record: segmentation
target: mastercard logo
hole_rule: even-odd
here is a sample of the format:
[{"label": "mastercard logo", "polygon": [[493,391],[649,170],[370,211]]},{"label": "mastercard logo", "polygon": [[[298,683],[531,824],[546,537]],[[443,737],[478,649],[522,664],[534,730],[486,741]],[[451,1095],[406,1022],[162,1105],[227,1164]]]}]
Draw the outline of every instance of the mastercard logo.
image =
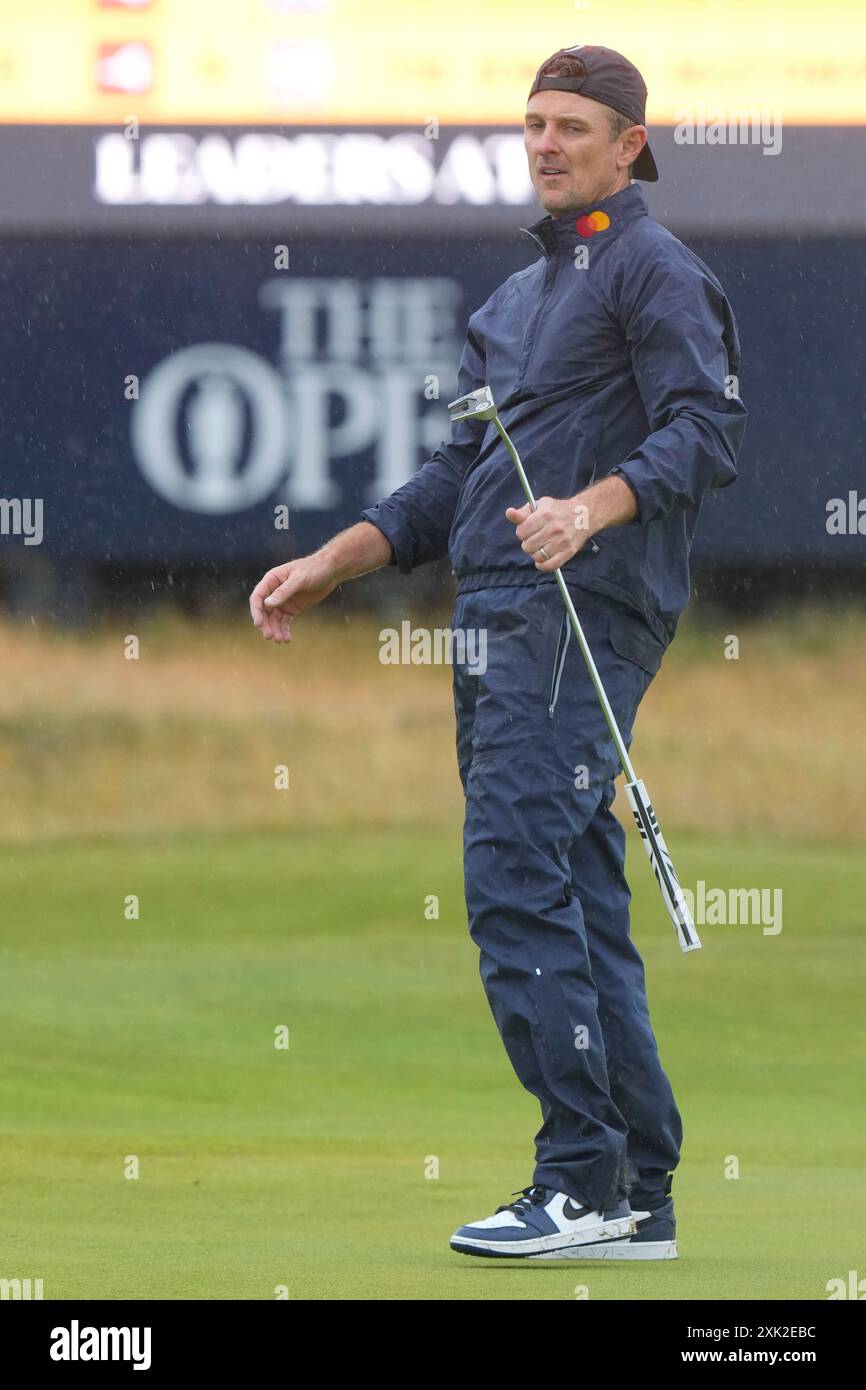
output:
[{"label": "mastercard logo", "polygon": [[603,211],[597,210],[576,220],[576,230],[582,237],[591,237],[598,232],[608,229],[611,225],[609,216]]}]

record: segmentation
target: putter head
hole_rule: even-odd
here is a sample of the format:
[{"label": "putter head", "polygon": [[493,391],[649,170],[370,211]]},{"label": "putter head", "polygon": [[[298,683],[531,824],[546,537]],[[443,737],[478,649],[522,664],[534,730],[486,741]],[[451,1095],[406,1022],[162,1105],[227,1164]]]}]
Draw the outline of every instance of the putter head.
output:
[{"label": "putter head", "polygon": [[456,399],[447,405],[452,422],[465,419],[492,420],[496,413],[496,407],[491,390],[487,385]]}]

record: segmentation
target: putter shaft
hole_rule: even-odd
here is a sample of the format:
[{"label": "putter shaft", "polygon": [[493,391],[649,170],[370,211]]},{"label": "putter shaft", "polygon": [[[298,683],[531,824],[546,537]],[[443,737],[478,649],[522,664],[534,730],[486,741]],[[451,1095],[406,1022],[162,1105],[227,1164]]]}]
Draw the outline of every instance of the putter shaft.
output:
[{"label": "putter shaft", "polygon": [[[554,573],[573,630],[579,645],[626,779],[625,792],[654,875],[683,952],[701,949],[700,941],[645,785],[637,778],[560,567],[556,567]],[[537,504],[519,455],[499,417],[491,389],[486,385],[450,403],[451,421],[467,419],[493,422],[512,459],[525,495],[532,510],[537,510]]]},{"label": "putter shaft", "polygon": [[[634,769],[586,639],[561,569],[557,567],[553,572],[562,596],[572,628],[577,639],[598,698],[623,770],[629,782],[636,781]],[[493,415],[492,419],[510,454],[516,469],[525,495],[533,511],[537,510],[537,504],[521,460],[497,413]]]}]

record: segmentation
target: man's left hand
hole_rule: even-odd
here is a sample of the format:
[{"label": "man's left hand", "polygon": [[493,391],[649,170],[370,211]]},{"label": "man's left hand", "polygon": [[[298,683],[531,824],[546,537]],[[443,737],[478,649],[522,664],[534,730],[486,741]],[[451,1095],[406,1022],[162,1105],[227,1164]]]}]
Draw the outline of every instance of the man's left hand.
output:
[{"label": "man's left hand", "polygon": [[528,503],[519,508],[506,508],[506,518],[516,526],[515,534],[525,552],[533,557],[536,568],[541,572],[552,572],[567,562],[600,530],[632,520],[637,515],[637,503],[631,488],[617,475],[603,480],[569,499],[539,498],[534,512]]}]

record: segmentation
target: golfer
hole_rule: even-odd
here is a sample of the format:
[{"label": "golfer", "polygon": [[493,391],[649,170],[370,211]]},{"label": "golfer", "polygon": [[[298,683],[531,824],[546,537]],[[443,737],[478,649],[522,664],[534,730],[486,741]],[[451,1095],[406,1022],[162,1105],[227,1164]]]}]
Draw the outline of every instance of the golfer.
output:
[{"label": "golfer", "polygon": [[612,809],[619,763],[553,575],[561,566],[627,747],[638,707],[659,666],[689,595],[688,555],[704,495],[733,481],[746,415],[738,394],[739,342],[731,308],[713,272],[650,216],[636,180],[658,179],[645,124],[646,85],[636,67],[604,46],[561,49],[540,67],[528,97],[524,138],[532,184],[546,215],[525,230],[540,253],[531,265],[509,277],[471,317],[458,371],[459,395],[489,385],[539,499],[536,512],[523,504],[511,457],[492,425],[463,420],[411,479],[314,554],[270,569],[250,596],[253,620],[267,640],[290,640],[292,619],[347,580],[392,563],[403,573],[448,553],[456,583],[453,628],[486,632],[486,668],[455,664],[453,672],[458,764],[465,794],[464,867],[468,921],[490,1007],[514,1070],[542,1107],[531,1183],[510,1203],[458,1228],[450,1245],[464,1254],[501,1257],[663,1259],[677,1256],[671,1182],[681,1151],[682,1123],[649,1020],[643,963],[630,937],[624,832]]}]

